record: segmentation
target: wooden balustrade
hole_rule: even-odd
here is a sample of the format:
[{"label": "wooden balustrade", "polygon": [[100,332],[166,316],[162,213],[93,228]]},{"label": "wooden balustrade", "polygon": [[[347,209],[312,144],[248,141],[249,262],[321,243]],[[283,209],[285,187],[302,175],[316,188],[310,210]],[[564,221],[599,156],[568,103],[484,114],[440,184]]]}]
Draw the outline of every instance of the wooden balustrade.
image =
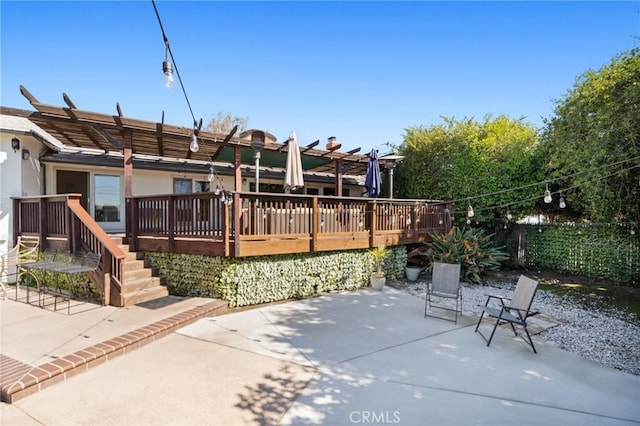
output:
[{"label": "wooden balustrade", "polygon": [[263,193],[240,193],[226,194],[224,198],[235,200],[231,205],[224,203],[218,195],[208,192],[202,193],[131,197],[127,201],[132,223],[127,225],[129,245],[136,249],[143,250],[240,257],[247,256],[368,248],[379,245],[396,245],[426,242],[429,232],[446,232],[451,225],[447,209],[451,207],[445,202],[418,200],[402,200],[337,197],[322,197],[303,195]]},{"label": "wooden balustrade", "polygon": [[[91,251],[101,256],[100,264],[96,271],[92,274],[92,278],[101,292],[105,304],[110,304],[112,297],[120,297],[120,291],[124,277],[124,263],[125,255],[117,245],[80,204],[80,194],[64,194],[58,195],[14,198],[14,240],[20,235],[38,235],[41,241],[40,250],[53,249],[74,253],[80,251]],[[118,307],[122,304],[115,302]]]},{"label": "wooden balustrade", "polygon": [[[131,250],[154,251],[236,257],[290,253],[299,253],[368,248],[381,245],[400,245],[426,242],[430,232],[446,232],[450,227],[449,204],[437,201],[308,196],[308,195],[260,193],[226,193],[219,195],[212,192],[129,197],[126,201],[126,238]],[[123,253],[85,210],[79,205],[80,194],[14,198],[14,235],[26,234],[39,235],[44,247],[74,250],[82,246],[102,256],[102,281],[107,284],[112,283],[118,288],[123,281]]]}]

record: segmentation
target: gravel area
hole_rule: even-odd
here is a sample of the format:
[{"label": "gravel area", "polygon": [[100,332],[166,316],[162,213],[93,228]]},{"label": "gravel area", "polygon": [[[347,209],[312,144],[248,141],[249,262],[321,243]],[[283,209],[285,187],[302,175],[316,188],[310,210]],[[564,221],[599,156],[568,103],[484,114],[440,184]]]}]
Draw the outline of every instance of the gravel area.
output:
[{"label": "gravel area", "polygon": [[[558,320],[561,324],[544,331],[538,335],[556,346],[607,366],[632,374],[640,376],[640,324],[638,316],[613,309],[604,310],[584,307],[580,300],[569,296],[559,296],[548,291],[538,289],[531,309]],[[480,315],[481,311],[478,306],[486,302],[487,294],[511,295],[515,287],[515,282],[507,281],[503,282],[491,282],[484,285],[463,285],[463,313],[467,314],[471,313]],[[406,291],[410,294],[424,299],[427,285],[431,278],[421,276],[414,282],[403,279],[386,282],[389,286]]]}]

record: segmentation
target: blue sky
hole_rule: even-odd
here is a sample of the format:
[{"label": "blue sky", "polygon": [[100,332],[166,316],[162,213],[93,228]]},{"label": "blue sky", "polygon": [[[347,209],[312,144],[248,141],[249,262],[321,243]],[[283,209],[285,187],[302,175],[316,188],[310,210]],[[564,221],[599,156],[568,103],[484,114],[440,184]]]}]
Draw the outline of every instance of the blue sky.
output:
[{"label": "blue sky", "polygon": [[[481,119],[488,114],[522,118],[538,127],[553,111],[553,100],[564,96],[581,73],[607,64],[618,53],[640,45],[640,1],[614,2],[225,2],[212,1],[178,2],[160,0],[156,3],[195,116],[206,122],[220,111],[248,118],[250,127],[270,131],[282,142],[293,129],[302,145],[336,136],[345,151],[361,146],[363,155],[374,147],[384,149],[385,143],[400,144],[406,128],[441,123],[441,117]],[[63,106],[62,92],[66,92],[79,109],[115,114],[118,101],[125,116],[158,122],[164,110],[166,123],[190,127],[193,121],[179,84],[170,90],[164,86],[161,66],[165,53],[161,32],[151,1],[30,2],[1,0],[1,105],[29,110],[33,109],[18,91],[22,84],[42,103]]]}]

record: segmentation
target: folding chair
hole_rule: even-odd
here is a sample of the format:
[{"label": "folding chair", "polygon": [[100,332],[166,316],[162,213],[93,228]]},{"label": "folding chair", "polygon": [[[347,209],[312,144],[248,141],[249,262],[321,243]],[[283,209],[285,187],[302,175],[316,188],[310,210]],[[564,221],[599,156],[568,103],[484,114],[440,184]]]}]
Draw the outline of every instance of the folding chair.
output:
[{"label": "folding chair", "polygon": [[[539,282],[521,274],[518,281],[512,299],[499,296],[489,295],[484,306],[482,306],[483,311],[476,326],[475,331],[480,334],[489,346],[499,324],[509,323],[515,335],[522,338],[526,343],[530,345],[534,352],[537,353],[533,342],[527,328],[527,317],[530,316],[530,310]],[[496,319],[492,332],[488,339],[478,330],[485,313],[490,317]],[[525,333],[525,337],[516,331],[515,325],[521,326]],[[496,306],[488,306],[492,300]],[[499,304],[494,302],[499,300]]]},{"label": "folding chair", "polygon": [[[449,320],[450,318],[429,314],[428,311],[434,307],[455,312],[455,317],[453,321],[457,324],[457,317],[459,312],[462,316],[462,295],[460,279],[461,269],[461,264],[451,264],[439,262],[433,262],[432,282],[427,287],[425,306],[425,318],[426,316]],[[441,305],[432,305],[432,297],[447,299],[454,299],[456,303],[455,309]]]}]

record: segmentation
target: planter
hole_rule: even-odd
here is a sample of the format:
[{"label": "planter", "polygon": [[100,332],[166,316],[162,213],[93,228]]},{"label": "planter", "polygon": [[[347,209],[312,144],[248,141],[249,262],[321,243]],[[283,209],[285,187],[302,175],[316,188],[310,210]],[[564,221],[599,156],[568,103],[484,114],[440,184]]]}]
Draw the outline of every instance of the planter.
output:
[{"label": "planter", "polygon": [[405,270],[405,274],[408,280],[411,281],[416,281],[420,273],[421,271],[422,273],[423,268],[419,266],[406,266]]},{"label": "planter", "polygon": [[371,275],[370,281],[371,283],[371,287],[372,289],[380,291],[384,286],[386,282],[386,278],[385,276],[381,276]]}]

